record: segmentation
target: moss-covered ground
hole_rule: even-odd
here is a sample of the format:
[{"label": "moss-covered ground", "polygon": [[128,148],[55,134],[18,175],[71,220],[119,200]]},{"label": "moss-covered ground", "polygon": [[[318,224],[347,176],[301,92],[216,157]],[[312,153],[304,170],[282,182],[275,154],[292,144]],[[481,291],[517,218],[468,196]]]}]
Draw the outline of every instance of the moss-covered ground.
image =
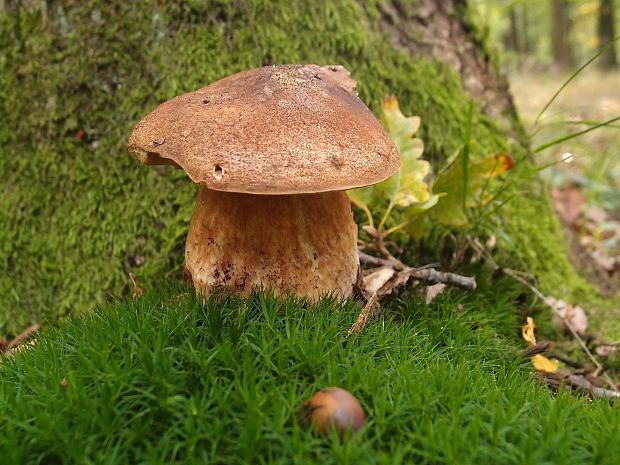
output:
[{"label": "moss-covered ground", "polygon": [[[32,322],[56,322],[65,315],[82,313],[109,300],[131,294],[128,272],[134,272],[143,288],[152,289],[161,281],[180,277],[183,245],[196,187],[178,170],[143,167],[127,154],[124,146],[132,125],[161,102],[183,92],[196,89],[233,72],[265,64],[294,62],[339,63],[349,68],[359,83],[360,97],[376,110],[383,95],[396,94],[405,113],[421,115],[427,157],[438,166],[462,144],[469,98],[460,86],[460,78],[441,64],[413,58],[393,49],[377,30],[378,15],[373,2],[337,1],[247,0],[241,3],[221,0],[183,2],[66,0],[48,3],[44,11],[16,9],[10,1],[0,20],[0,235],[0,334],[15,334]],[[488,224],[511,248],[509,257],[522,257],[520,265],[540,275],[543,285],[567,296],[583,285],[565,258],[558,225],[547,206],[544,194],[530,192],[496,213]],[[509,146],[502,129],[474,109],[475,156],[503,150],[522,154],[522,145]]]},{"label": "moss-covered ground", "polygon": [[[620,453],[620,415],[608,402],[552,393],[534,377],[530,363],[518,354],[526,344],[519,340],[520,290],[511,282],[486,280],[476,294],[450,291],[428,305],[413,297],[391,303],[383,317],[370,323],[362,334],[344,339],[360,308],[354,302],[322,301],[318,306],[258,294],[245,301],[221,297],[197,300],[191,292],[174,289],[148,294],[127,304],[119,303],[46,329],[34,345],[0,364],[0,449],[1,463],[194,464],[439,464],[615,464]],[[318,388],[341,386],[358,396],[368,416],[364,428],[349,440],[341,443],[336,434],[320,439],[300,422],[301,406]]]}]

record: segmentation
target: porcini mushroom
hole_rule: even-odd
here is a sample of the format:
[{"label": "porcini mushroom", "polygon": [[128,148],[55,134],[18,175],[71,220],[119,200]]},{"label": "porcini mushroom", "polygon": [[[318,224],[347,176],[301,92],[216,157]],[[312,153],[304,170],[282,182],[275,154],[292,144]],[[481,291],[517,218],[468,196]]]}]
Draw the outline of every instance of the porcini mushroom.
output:
[{"label": "porcini mushroom", "polygon": [[314,300],[329,293],[345,297],[351,294],[359,266],[357,251],[357,230],[345,190],[380,182],[399,170],[399,155],[393,143],[371,112],[355,94],[355,82],[341,66],[286,65],[257,68],[227,77],[199,90],[176,97],[162,104],[134,127],[127,149],[146,165],[170,164],[183,169],[200,187],[185,247],[185,273],[199,292],[207,293],[218,286],[245,296],[260,286],[273,289],[276,294],[291,292]]}]

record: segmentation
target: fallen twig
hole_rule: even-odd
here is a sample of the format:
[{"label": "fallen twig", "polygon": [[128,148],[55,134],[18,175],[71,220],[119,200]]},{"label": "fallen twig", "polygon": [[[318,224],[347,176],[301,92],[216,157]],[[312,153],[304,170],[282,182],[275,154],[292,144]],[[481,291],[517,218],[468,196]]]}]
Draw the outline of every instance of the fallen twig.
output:
[{"label": "fallen twig", "polygon": [[134,300],[140,298],[143,294],[143,290],[139,287],[137,278],[132,272],[128,272],[128,275],[131,281],[134,291],[133,296]]},{"label": "fallen twig", "polygon": [[383,297],[390,294],[396,289],[405,285],[411,279],[436,283],[455,284],[470,290],[476,289],[476,282],[474,278],[451,273],[436,271],[437,264],[426,265],[418,268],[409,267],[395,257],[388,255],[384,258],[377,257],[358,251],[359,259],[361,264],[371,265],[379,267],[359,281],[358,286],[363,296],[367,299],[367,303],[362,310],[357,320],[347,333],[347,337],[357,333],[361,332],[371,315],[377,316],[380,312],[379,300]]},{"label": "fallen twig", "polygon": [[394,258],[390,259],[385,259],[372,256],[360,251],[358,254],[361,263],[388,267],[398,271],[400,275],[407,275],[415,279],[429,281],[435,283],[455,284],[463,287],[469,290],[475,290],[476,286],[475,278],[469,277],[447,272],[441,272],[434,269],[435,264],[427,265],[417,268],[409,267],[399,260]]},{"label": "fallen twig", "polygon": [[394,269],[398,271],[403,269],[406,266],[398,260],[394,259],[386,259],[378,257],[373,256],[361,251],[358,251],[358,254],[361,264],[367,264],[377,266],[386,266]]},{"label": "fallen twig", "polygon": [[42,327],[38,324],[33,324],[21,333],[14,337],[10,342],[6,342],[6,340],[2,340],[0,346],[0,356],[10,357],[24,344]]},{"label": "fallen twig", "polygon": [[556,373],[546,373],[542,375],[549,386],[556,388],[567,385],[576,390],[588,393],[589,394],[594,397],[604,398],[611,402],[617,401],[620,397],[620,393],[616,390],[607,389],[595,386],[584,377],[566,372],[560,371]]},{"label": "fallen twig", "polygon": [[579,344],[584,352],[601,373],[601,375],[609,385],[614,387],[616,393],[618,390],[615,384],[607,374],[602,365],[591,352],[582,338],[569,320],[563,318],[558,309],[553,304],[551,300],[525,279],[516,271],[508,268],[502,268],[502,271],[509,276],[523,284],[527,287],[548,306],[561,318],[571,334]]},{"label": "fallen twig", "polygon": [[406,270],[413,278],[438,283],[456,284],[469,290],[476,290],[476,282],[474,278],[447,272],[440,272],[434,269],[412,269]]},{"label": "fallen twig", "polygon": [[7,347],[7,351],[11,351],[21,345],[25,342],[35,333],[42,327],[38,324],[33,324],[21,333],[14,338],[14,339],[10,341]]},{"label": "fallen twig", "polygon": [[585,353],[595,366],[609,386],[613,387],[613,392],[618,392],[617,386],[605,371],[603,366],[596,358],[589,349],[582,338],[578,333],[571,321],[563,317],[558,308],[555,306],[553,301],[546,296],[525,278],[527,274],[519,271],[500,267],[490,254],[479,244],[468,236],[467,238],[471,246],[475,249],[479,250],[487,262],[491,265],[494,270],[501,270],[507,275],[518,281],[527,287],[548,306],[552,309],[557,316],[561,319],[566,327]]},{"label": "fallen twig", "polygon": [[547,353],[554,344],[550,341],[542,341],[530,347],[529,347],[520,354],[526,357],[531,357],[535,355]]},{"label": "fallen twig", "polygon": [[354,334],[360,333],[363,329],[374,308],[377,304],[377,300],[378,296],[376,292],[368,299],[366,304],[360,313],[356,321],[348,331],[346,336],[347,338]]}]

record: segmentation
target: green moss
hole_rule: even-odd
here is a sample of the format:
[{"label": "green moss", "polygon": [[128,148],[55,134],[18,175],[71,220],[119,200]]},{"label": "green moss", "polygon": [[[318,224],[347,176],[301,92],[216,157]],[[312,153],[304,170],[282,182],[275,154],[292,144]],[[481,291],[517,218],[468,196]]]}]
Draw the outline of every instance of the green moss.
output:
[{"label": "green moss", "polygon": [[[381,319],[370,322],[362,333],[344,341],[345,332],[355,320],[359,307],[353,302],[320,301],[317,305],[260,294],[244,300],[213,297],[204,299],[162,287],[157,291],[71,320],[38,336],[36,345],[0,365],[0,456],[6,464],[250,464],[491,464],[615,464],[620,453],[618,408],[601,399],[578,398],[561,390],[556,396],[533,376],[531,364],[518,354],[526,344],[518,338],[519,319],[513,308],[520,290],[512,281],[482,282],[476,294],[450,290],[428,305],[415,297],[389,305]],[[302,423],[301,405],[317,391],[325,386],[340,386],[352,392],[360,401],[368,418],[362,429],[347,441],[340,441],[335,434],[321,439]]]},{"label": "green moss", "polygon": [[[383,95],[396,94],[406,112],[421,115],[423,122],[421,134],[427,145],[427,155],[438,164],[457,149],[462,140],[469,97],[461,87],[459,78],[442,64],[412,58],[395,50],[370,26],[360,5],[353,0],[308,2],[279,0],[165,2],[163,7],[154,1],[112,2],[66,0],[53,3],[45,15],[20,9],[0,16],[0,110],[4,120],[0,130],[0,296],[0,333],[15,333],[33,321],[56,321],[62,315],[80,313],[110,299],[131,293],[128,271],[136,274],[142,287],[151,289],[164,279],[180,277],[184,241],[196,187],[178,170],[142,167],[123,147],[133,124],[160,102],[237,71],[266,64],[299,62],[340,63],[349,68],[360,84],[360,96],[376,111]],[[546,241],[528,239],[557,234],[557,224],[549,220],[550,233],[536,224],[538,236],[529,232],[527,222],[517,208],[507,225],[518,249],[528,258]],[[504,135],[494,122],[476,112],[475,134],[479,155],[507,148]],[[564,258],[561,245],[549,251],[549,264]],[[376,11],[367,11],[369,18],[377,18]]]}]

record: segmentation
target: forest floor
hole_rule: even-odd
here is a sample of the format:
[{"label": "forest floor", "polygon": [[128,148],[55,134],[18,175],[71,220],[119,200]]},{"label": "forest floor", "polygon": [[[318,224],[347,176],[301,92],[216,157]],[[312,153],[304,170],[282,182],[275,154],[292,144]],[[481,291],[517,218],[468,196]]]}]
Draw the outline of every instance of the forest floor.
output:
[{"label": "forest floor", "polygon": [[[527,358],[552,346],[547,340],[527,347],[517,331],[534,309],[522,286],[511,279],[492,277],[489,270],[481,267],[476,294],[450,289],[429,303],[405,295],[387,302],[382,317],[372,320],[360,335],[346,336],[360,309],[358,303],[326,300],[315,305],[258,294],[245,301],[214,297],[204,300],[176,288],[148,292],[139,299],[121,302],[43,329],[30,349],[16,351],[0,370],[0,416],[7,420],[0,430],[0,455],[10,463],[317,463],[558,463],[614,463],[619,451],[620,419],[605,396],[617,395],[606,383],[589,389],[592,399],[574,396],[551,382],[559,380],[605,381],[587,360],[575,369],[556,378],[536,374]],[[617,274],[618,239],[620,162],[617,158],[620,142],[618,127],[607,127],[541,153],[540,164],[562,159],[564,153],[573,153],[572,163],[558,162],[545,171],[559,213],[596,274],[605,271],[597,250],[614,259],[613,268],[604,272],[610,287],[600,289],[611,296]],[[582,76],[590,85],[580,89],[581,79],[550,110],[533,142],[533,148],[563,134],[583,128],[574,120],[601,120],[620,113],[613,77]],[[335,433],[325,439],[317,436],[305,425],[302,405],[317,389],[337,385],[348,389],[360,399],[368,419],[362,430],[348,441],[341,441]],[[527,126],[563,80],[547,76],[517,76],[512,87]],[[580,358],[556,340],[555,358],[569,361]],[[619,358],[609,353],[603,362],[615,375]],[[554,333],[543,313],[539,321],[542,337]]]},{"label": "forest floor", "polygon": [[[0,455],[6,463],[109,463],[342,464],[550,463],[557,464],[589,463],[614,464],[620,451],[620,418],[607,399],[577,397],[561,389],[555,396],[533,371],[524,351],[526,344],[515,330],[523,321],[527,306],[515,312],[523,288],[511,279],[493,280],[487,272],[475,293],[450,289],[429,304],[417,298],[393,299],[380,318],[372,320],[359,335],[345,336],[360,309],[353,300],[342,302],[326,299],[316,305],[259,294],[246,300],[212,297],[204,300],[177,288],[145,293],[141,298],[108,307],[43,330],[32,349],[19,351],[0,370]],[[321,387],[341,386],[358,396],[368,419],[356,436],[342,442],[334,432],[324,439],[313,434],[304,422],[303,402]]]},{"label": "forest floor", "polygon": [[[556,210],[567,230],[574,257],[579,269],[587,270],[588,278],[598,285],[602,295],[613,299],[618,293],[620,281],[620,120],[609,125],[592,131],[554,146],[537,154],[539,165],[552,165],[541,174],[549,181],[552,197]],[[575,78],[559,95],[535,124],[538,115],[569,75],[546,73],[511,73],[511,89],[521,117],[527,130],[533,134],[532,146],[534,150],[547,142],[571,133],[579,132],[620,115],[620,73],[602,73],[595,70],[587,70]]]}]

